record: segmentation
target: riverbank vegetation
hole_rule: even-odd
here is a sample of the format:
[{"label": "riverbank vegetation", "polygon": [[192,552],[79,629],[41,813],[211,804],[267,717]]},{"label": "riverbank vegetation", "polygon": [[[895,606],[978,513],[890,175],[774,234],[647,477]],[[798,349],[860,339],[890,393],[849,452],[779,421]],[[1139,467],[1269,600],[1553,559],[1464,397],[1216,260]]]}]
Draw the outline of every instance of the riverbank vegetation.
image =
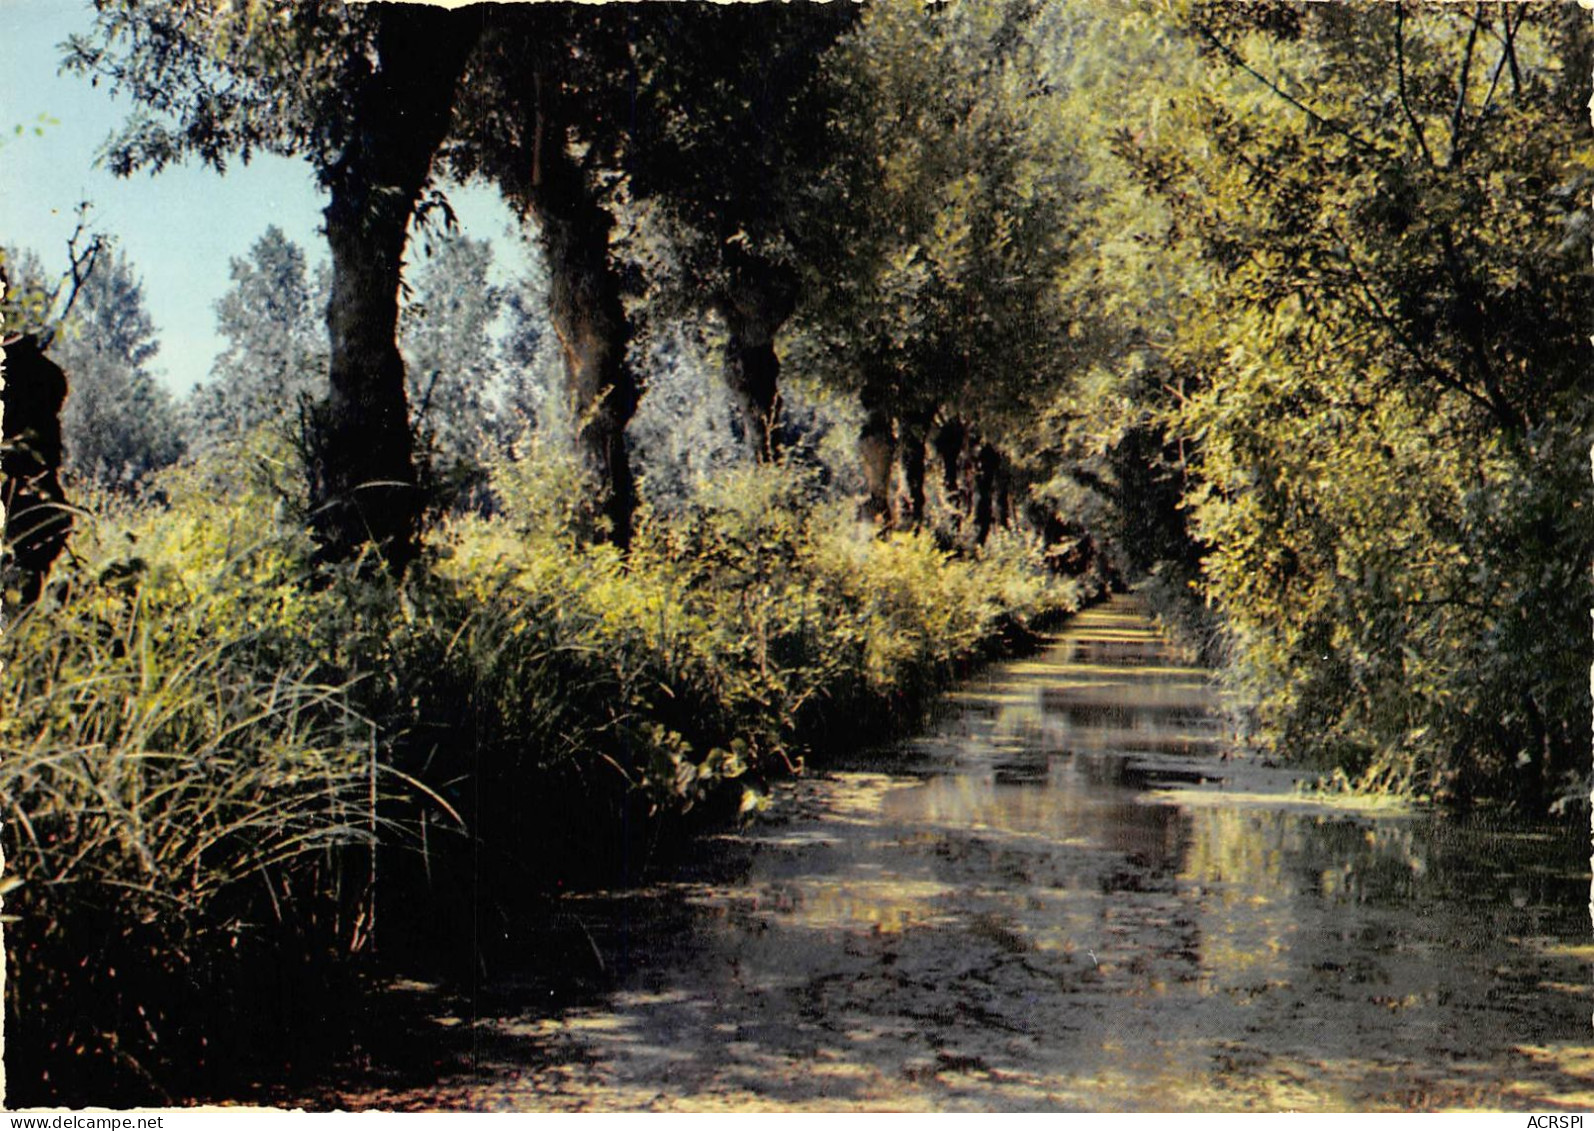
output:
[{"label": "riverbank vegetation", "polygon": [[[265,223],[216,309],[225,348],[206,381],[178,400],[154,379],[158,342],[133,265],[104,241],[75,240],[63,282],[22,247],[6,251],[6,322],[67,371],[67,409],[37,417],[8,382],[7,445],[45,459],[25,476],[65,484],[68,503],[13,486],[0,731],[7,929],[7,1062],[12,1102],[215,1094],[279,1071],[306,1028],[325,1027],[377,946],[458,972],[482,961],[482,919],[579,883],[631,876],[693,823],[757,813],[769,778],[912,724],[951,677],[1117,582],[1138,585],[1205,647],[1255,748],[1355,787],[1451,804],[1561,811],[1587,798],[1588,407],[1579,387],[1590,295],[1590,24],[1576,6],[1042,5],[996,0],[933,6],[277,6],[107,2],[66,50],[67,67],[137,98],[143,108],[107,150],[121,173],[270,152],[306,159],[327,194],[325,262]],[[446,192],[469,180],[497,186],[521,220],[530,269],[506,279],[489,241],[452,229]],[[29,505],[72,519],[64,553],[19,518]]]},{"label": "riverbank vegetation", "polygon": [[[7,945],[18,1006],[7,1016],[13,1096],[80,1102],[99,1093],[157,1100],[273,1070],[271,1058],[295,1059],[284,1036],[355,1010],[353,972],[377,944],[452,975],[475,918],[585,884],[641,875],[687,826],[757,810],[769,777],[798,771],[816,744],[876,741],[919,719],[936,691],[978,658],[1023,643],[1043,622],[1076,605],[1090,583],[1047,572],[1031,537],[1002,531],[979,557],[953,558],[925,532],[879,536],[851,522],[851,500],[827,500],[810,471],[786,467],[726,469],[668,516],[643,508],[629,555],[587,542],[542,494],[561,468],[530,446],[491,469],[497,513],[440,520],[403,579],[313,564],[314,541],[267,481],[226,485],[234,466],[187,465],[159,476],[159,504],[105,498],[77,521],[74,562],[52,573],[52,594],[7,626],[0,787],[7,802]],[[223,1032],[199,1021],[225,1002]]]},{"label": "riverbank vegetation", "polygon": [[1594,533],[1586,498],[1590,417],[1582,381],[1591,294],[1587,226],[1591,178],[1589,21],[1567,10],[1481,7],[1469,12],[1400,6],[1194,11],[1193,44],[1208,62],[1204,89],[1165,102],[1155,127],[1118,136],[1113,146],[1162,213],[1164,247],[1196,264],[1203,286],[1178,302],[1161,360],[1166,385],[1155,412],[1182,449],[1189,531],[1204,548],[1195,586],[1217,615],[1237,696],[1253,713],[1259,742],[1287,757],[1312,760],[1354,782],[1459,804],[1507,802],[1534,811],[1587,803],[1587,614]]}]

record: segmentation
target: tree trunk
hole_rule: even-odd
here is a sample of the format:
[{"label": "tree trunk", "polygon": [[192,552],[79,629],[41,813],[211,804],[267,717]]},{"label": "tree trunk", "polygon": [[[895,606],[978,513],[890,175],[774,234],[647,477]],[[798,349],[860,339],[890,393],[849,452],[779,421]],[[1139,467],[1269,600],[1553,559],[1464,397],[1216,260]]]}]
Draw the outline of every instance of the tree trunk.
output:
[{"label": "tree trunk", "polygon": [[4,508],[5,589],[16,589],[22,606],[36,603],[49,568],[64,547],[73,523],[58,476],[63,454],[60,417],[67,391],[66,375],[44,354],[33,336],[23,335],[5,343],[3,365],[4,386],[2,391],[4,452],[0,459],[1,489]]},{"label": "tree trunk", "polygon": [[[1591,31],[1587,14],[1581,5],[1569,5],[1560,9],[1552,26],[1552,37],[1561,60],[1560,76],[1554,85],[1556,100],[1568,116],[1580,122],[1587,120],[1589,75],[1594,69],[1594,35]],[[1506,8],[1502,18],[1509,19],[1515,12]]]},{"label": "tree trunk", "polygon": [[858,451],[862,465],[867,495],[860,508],[859,519],[874,522],[884,532],[893,528],[891,484],[896,445],[893,421],[884,408],[865,402],[866,417],[859,436]]},{"label": "tree trunk", "polygon": [[973,515],[976,545],[984,546],[996,517],[998,488],[1002,462],[1000,455],[996,448],[988,442],[981,444],[975,459],[976,470],[973,496]]},{"label": "tree trunk", "polygon": [[630,332],[617,276],[609,264],[609,237],[615,221],[596,197],[580,164],[570,155],[565,128],[552,123],[541,101],[542,79],[538,78],[539,99],[531,132],[533,168],[524,196],[539,229],[539,237],[550,272],[549,315],[563,351],[567,384],[577,422],[577,450],[596,484],[595,509],[606,521],[598,532],[623,550],[630,545],[637,502],[636,486],[625,443],[625,431],[640,401],[640,388],[626,358]]},{"label": "tree trunk", "polygon": [[768,263],[748,263],[734,269],[731,286],[715,304],[727,326],[725,380],[736,415],[735,421],[759,462],[772,462],[778,456],[779,362],[774,343],[779,330],[795,308],[796,286]]},{"label": "tree trunk", "polygon": [[960,514],[967,514],[970,504],[967,494],[962,488],[962,457],[969,430],[962,420],[953,419],[945,422],[935,431],[930,441],[940,461],[943,487],[949,501]]},{"label": "tree trunk", "polygon": [[418,198],[430,174],[432,158],[449,128],[457,83],[480,31],[479,17],[420,6],[400,5],[381,9],[376,68],[357,95],[349,141],[340,159],[322,174],[331,199],[324,213],[333,269],[327,313],[331,352],[329,396],[315,412],[311,442],[313,521],[322,561],[347,560],[366,542],[375,545],[392,571],[400,574],[414,555],[421,507],[408,420],[403,362],[397,346],[398,298],[407,231]]},{"label": "tree trunk", "polygon": [[901,460],[907,504],[907,523],[912,530],[920,529],[925,518],[926,504],[925,482],[927,462],[926,443],[931,418],[923,415],[911,415],[903,419],[901,446]]},{"label": "tree trunk", "polygon": [[772,462],[778,453],[775,420],[779,410],[778,378],[779,362],[774,345],[774,333],[767,322],[728,302],[720,308],[727,327],[725,378],[735,416],[733,422],[760,462]]}]

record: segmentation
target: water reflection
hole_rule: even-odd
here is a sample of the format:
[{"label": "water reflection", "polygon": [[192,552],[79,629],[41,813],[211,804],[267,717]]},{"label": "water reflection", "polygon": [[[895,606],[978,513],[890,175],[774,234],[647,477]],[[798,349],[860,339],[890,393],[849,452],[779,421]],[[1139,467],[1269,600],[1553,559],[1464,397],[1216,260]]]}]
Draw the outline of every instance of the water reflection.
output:
[{"label": "water reflection", "polygon": [[[1594,1057],[1589,1051],[1586,839],[1577,830],[1513,827],[1396,812],[1369,815],[1311,805],[1290,792],[1291,775],[1225,756],[1226,731],[1203,673],[1166,645],[1137,604],[1124,598],[1086,615],[1043,657],[1002,666],[953,697],[930,732],[893,750],[837,760],[834,772],[785,787],[770,821],[714,841],[682,879],[641,898],[572,902],[572,913],[605,961],[612,991],[588,1005],[514,1024],[541,1050],[562,1049],[587,1075],[539,1078],[534,1106],[828,1107],[909,1109],[1586,1106],[1594,1100]],[[463,1106],[525,1106],[528,1093],[499,1075],[463,1091]]]}]

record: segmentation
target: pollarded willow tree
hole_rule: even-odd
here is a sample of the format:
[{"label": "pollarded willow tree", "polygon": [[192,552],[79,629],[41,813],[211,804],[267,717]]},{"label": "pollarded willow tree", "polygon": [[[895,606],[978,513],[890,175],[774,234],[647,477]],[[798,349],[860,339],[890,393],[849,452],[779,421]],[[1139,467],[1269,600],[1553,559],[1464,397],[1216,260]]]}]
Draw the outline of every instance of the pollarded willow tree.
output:
[{"label": "pollarded willow tree", "polygon": [[589,477],[593,533],[623,548],[630,542],[638,494],[624,435],[642,392],[627,355],[632,330],[610,244],[616,221],[609,192],[631,139],[636,79],[631,47],[637,15],[630,6],[524,5],[497,9],[462,98],[460,120],[445,154],[449,170],[459,179],[482,178],[498,185],[509,202],[534,224],[549,278],[549,320],[561,346],[578,453]]},{"label": "pollarded willow tree", "polygon": [[649,306],[668,316],[710,309],[725,333],[723,371],[737,427],[757,460],[774,460],[780,449],[780,357],[776,342],[798,306],[803,269],[799,236],[817,199],[816,187],[838,156],[828,87],[822,80],[822,61],[839,36],[856,21],[856,6],[808,3],[799,5],[701,5],[665,9],[637,44],[639,68],[649,76],[647,140],[628,164],[627,193],[637,207],[643,240],[651,235],[664,246],[640,257],[668,261],[671,269],[652,281]]},{"label": "pollarded willow tree", "polygon": [[826,63],[838,156],[815,193],[800,239],[807,280],[804,316],[807,363],[834,383],[857,391],[867,414],[859,446],[868,487],[867,515],[891,523],[890,475],[901,451],[912,523],[922,518],[926,448],[933,425],[944,424],[936,444],[951,477],[972,463],[974,537],[982,542],[992,523],[1001,448],[1015,450],[1042,394],[1064,379],[1077,360],[1076,315],[1061,284],[1077,231],[1075,163],[1051,78],[1052,27],[1040,6],[1007,0],[940,6],[888,3],[871,6]]},{"label": "pollarded willow tree", "polygon": [[[723,318],[728,336],[725,375],[746,434],[759,455],[770,456],[778,386],[777,334],[793,308],[796,283],[788,236],[793,210],[802,207],[800,169],[813,168],[822,120],[806,93],[822,51],[852,14],[816,3],[787,9],[725,9],[709,5],[528,6],[497,11],[478,66],[473,69],[447,163],[456,177],[489,179],[533,223],[549,274],[549,315],[562,349],[578,449],[594,489],[595,533],[628,545],[637,497],[626,433],[643,391],[632,360],[636,304],[675,314],[707,305]],[[670,260],[677,285],[666,285],[658,266]]]},{"label": "pollarded willow tree", "polygon": [[[307,156],[330,193],[326,230],[332,251],[330,395],[316,413],[312,495],[325,557],[340,559],[372,540],[400,567],[413,551],[419,500],[403,395],[403,365],[393,338],[405,234],[444,136],[450,172],[493,180],[533,223],[549,270],[550,320],[562,346],[579,450],[593,482],[595,533],[628,544],[637,495],[624,433],[642,391],[627,357],[632,331],[623,281],[637,270],[613,254],[617,209],[647,196],[682,200],[674,212],[708,235],[717,281],[693,280],[726,318],[732,338],[728,371],[757,433],[766,433],[773,409],[774,335],[791,305],[791,267],[778,263],[774,236],[743,237],[763,225],[760,180],[781,180],[776,166],[805,147],[790,127],[790,99],[828,36],[847,12],[818,5],[788,17],[794,71],[771,86],[746,53],[724,51],[713,29],[732,22],[744,42],[756,39],[764,14],[615,6],[482,7],[446,13],[411,5],[217,7],[203,0],[168,0],[157,4],[112,3],[102,7],[94,34],[73,41],[71,66],[133,94],[148,108],[112,143],[112,166],[122,173],[196,156],[218,167],[259,150]],[[737,115],[749,100],[778,120],[749,128]],[[449,131],[460,78],[467,75],[457,129]],[[677,156],[691,160],[702,178],[680,175]],[[718,157],[712,168],[697,160],[711,149]]]},{"label": "pollarded willow tree", "polygon": [[1556,5],[1176,5],[1174,14],[1210,57],[1212,78],[1166,102],[1167,130],[1119,140],[1146,187],[1174,203],[1175,236],[1198,255],[1208,286],[1194,294],[1179,323],[1176,361],[1191,378],[1167,419],[1194,455],[1190,511],[1208,551],[1203,585],[1226,620],[1267,736],[1284,752],[1320,755],[1369,783],[1397,785],[1457,800],[1494,797],[1536,808],[1584,792],[1590,713],[1583,653],[1594,525],[1582,500],[1587,478],[1586,318],[1594,288],[1587,247],[1594,144],[1585,107],[1591,29],[1579,9]]},{"label": "pollarded willow tree", "polygon": [[323,216],[333,266],[327,316],[330,346],[328,395],[315,410],[310,470],[316,534],[325,560],[349,559],[366,543],[376,545],[392,569],[401,570],[414,554],[420,505],[397,335],[400,282],[407,232],[432,174],[432,159],[451,122],[456,86],[481,32],[482,11],[402,4],[217,4],[206,0],[110,1],[97,6],[94,30],[69,41],[67,67],[130,95],[140,109],[108,146],[109,166],[122,175],[195,157],[221,171],[234,159],[246,161],[257,151],[307,158],[330,197]]}]

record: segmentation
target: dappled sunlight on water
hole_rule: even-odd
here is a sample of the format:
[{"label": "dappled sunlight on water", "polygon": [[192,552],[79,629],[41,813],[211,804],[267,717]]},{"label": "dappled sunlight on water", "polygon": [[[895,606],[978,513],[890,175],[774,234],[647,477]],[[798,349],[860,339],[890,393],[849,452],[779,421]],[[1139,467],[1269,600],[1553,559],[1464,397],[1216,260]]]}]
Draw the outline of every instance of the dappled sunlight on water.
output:
[{"label": "dappled sunlight on water", "polygon": [[1083,615],[1044,656],[1000,666],[954,695],[928,733],[889,751],[832,757],[832,772],[780,786],[768,820],[712,840],[676,881],[642,892],[569,899],[566,932],[579,928],[598,965],[585,999],[549,1010],[534,987],[572,972],[540,969],[481,1023],[485,1049],[470,1072],[431,1087],[352,1096],[365,1105],[495,1108],[825,1108],[905,1110],[1584,1107],[1594,1100],[1586,839],[1579,830],[1517,827],[1315,800],[1292,790],[1295,775],[1234,757],[1204,674],[1164,643],[1132,598]]}]

